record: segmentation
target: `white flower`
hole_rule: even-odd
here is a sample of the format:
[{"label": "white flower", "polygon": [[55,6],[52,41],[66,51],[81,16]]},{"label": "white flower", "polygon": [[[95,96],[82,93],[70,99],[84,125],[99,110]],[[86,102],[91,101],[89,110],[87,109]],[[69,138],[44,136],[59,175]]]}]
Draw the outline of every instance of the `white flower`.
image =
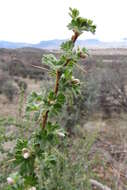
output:
[{"label": "white flower", "polygon": [[30,190],[36,190],[36,186],[35,188],[34,186],[29,189]]},{"label": "white flower", "polygon": [[65,137],[65,134],[61,132],[57,132],[58,136],[63,137]]},{"label": "white flower", "polygon": [[22,151],[22,157],[23,155],[24,159],[28,159],[30,157],[30,153],[29,149],[25,148],[23,148]]},{"label": "white flower", "polygon": [[7,181],[9,185],[13,185],[15,182],[13,178],[9,177],[8,176]]},{"label": "white flower", "polygon": [[30,155],[28,152],[26,153],[24,153],[23,157],[26,159],[28,159]]}]

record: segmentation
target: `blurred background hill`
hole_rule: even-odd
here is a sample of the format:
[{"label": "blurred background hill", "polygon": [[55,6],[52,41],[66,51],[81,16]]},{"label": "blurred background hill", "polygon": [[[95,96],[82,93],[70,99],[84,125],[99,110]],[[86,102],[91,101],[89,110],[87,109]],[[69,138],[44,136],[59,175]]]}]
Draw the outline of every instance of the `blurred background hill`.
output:
[{"label": "blurred background hill", "polygon": [[[0,41],[0,48],[8,48],[12,49],[19,48],[30,47],[34,48],[47,49],[58,49],[60,48],[60,44],[64,41],[67,41],[65,40],[53,39],[55,40],[40,41],[40,43],[33,44],[29,43],[12,42],[6,41]],[[90,39],[82,40],[78,40],[77,45],[84,46],[88,48],[127,48],[127,41],[125,37],[124,39],[120,41],[106,42],[101,41],[97,39]]]}]

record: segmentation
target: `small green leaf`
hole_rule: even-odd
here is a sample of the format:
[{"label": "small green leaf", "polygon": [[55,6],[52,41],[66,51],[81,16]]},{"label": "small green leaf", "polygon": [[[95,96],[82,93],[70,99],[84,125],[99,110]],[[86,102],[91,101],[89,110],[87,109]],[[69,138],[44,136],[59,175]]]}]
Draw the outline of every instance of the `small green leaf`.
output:
[{"label": "small green leaf", "polygon": [[59,93],[59,95],[57,97],[57,102],[61,104],[64,104],[65,102],[65,97],[63,93]]},{"label": "small green leaf", "polygon": [[52,91],[50,91],[48,95],[48,99],[51,100],[55,100],[55,96],[56,97],[54,92]]},{"label": "small green leaf", "polygon": [[72,40],[68,40],[70,41],[63,42],[61,45],[61,49],[65,51],[71,51],[74,47],[74,42],[73,44]]},{"label": "small green leaf", "polygon": [[42,63],[48,65],[53,69],[55,69],[59,68],[59,63],[55,56],[52,54],[47,54],[49,55],[44,55],[42,59]]},{"label": "small green leaf", "polygon": [[26,111],[26,112],[37,111],[40,109],[40,104],[37,104],[33,102],[34,103],[32,103],[28,105],[27,104]]},{"label": "small green leaf", "polygon": [[88,48],[87,50],[84,46],[84,48],[82,48],[82,51],[83,53],[88,55],[89,53],[88,52]]},{"label": "small green leaf", "polygon": [[75,32],[79,32],[77,33],[82,34],[83,30],[84,31],[90,32],[94,34],[96,30],[96,25],[94,25],[92,20],[84,18],[79,16],[79,13],[77,9],[70,9],[71,13],[70,11],[70,15],[72,18],[71,22],[69,23],[67,27],[70,29],[68,30],[71,30]]},{"label": "small green leaf", "polygon": [[69,13],[70,16],[74,19],[79,16],[79,12],[75,7],[74,9],[70,8],[69,7],[70,12]]}]

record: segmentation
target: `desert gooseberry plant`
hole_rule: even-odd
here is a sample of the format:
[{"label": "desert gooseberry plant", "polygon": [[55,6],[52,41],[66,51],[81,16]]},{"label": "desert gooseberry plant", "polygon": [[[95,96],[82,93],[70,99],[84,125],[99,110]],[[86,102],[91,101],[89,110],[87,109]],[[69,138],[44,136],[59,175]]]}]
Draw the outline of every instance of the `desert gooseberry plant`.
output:
[{"label": "desert gooseberry plant", "polygon": [[[55,84],[53,89],[49,89],[44,93],[32,92],[28,99],[26,109],[26,114],[31,112],[33,117],[36,124],[35,130],[30,134],[28,138],[23,137],[23,138],[18,139],[14,150],[14,160],[15,172],[11,174],[7,177],[7,188],[5,189],[12,190],[46,190],[46,182],[52,175],[53,171],[57,167],[58,163],[63,161],[58,152],[59,147],[62,151],[61,142],[63,142],[67,135],[66,131],[59,124],[57,120],[58,114],[62,114],[63,106],[67,103],[68,95],[70,94],[75,96],[80,93],[80,87],[81,83],[79,79],[75,78],[73,75],[73,70],[76,65],[80,59],[86,58],[87,54],[87,50],[84,48],[75,47],[75,43],[79,36],[85,31],[95,34],[96,27],[93,23],[93,21],[85,18],[80,17],[78,10],[70,8],[70,12],[69,13],[71,20],[67,27],[73,32],[71,39],[61,44],[61,50],[62,52],[59,58],[57,58],[52,54],[44,55],[42,59],[42,63],[48,65],[50,69],[49,73],[53,78]],[[57,189],[61,189],[59,186]]]}]

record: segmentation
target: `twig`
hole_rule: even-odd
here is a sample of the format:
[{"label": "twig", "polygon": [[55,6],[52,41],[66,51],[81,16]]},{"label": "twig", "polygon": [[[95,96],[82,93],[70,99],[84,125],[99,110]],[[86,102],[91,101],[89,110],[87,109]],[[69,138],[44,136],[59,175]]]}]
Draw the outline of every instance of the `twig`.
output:
[{"label": "twig", "polygon": [[51,71],[49,69],[42,67],[33,65],[31,66],[42,70]]},{"label": "twig", "polygon": [[56,96],[58,92],[59,82],[61,75],[60,71],[58,69],[56,72],[56,78],[55,89],[54,90]]},{"label": "twig", "polygon": [[8,163],[12,162],[16,160],[15,158],[12,159],[7,161],[7,163]]},{"label": "twig", "polygon": [[75,64],[79,69],[85,73],[87,73],[87,71],[77,64]]},{"label": "twig", "polygon": [[7,164],[5,164],[0,168],[3,169],[7,166],[8,166],[8,164],[16,160],[15,158],[10,160],[9,160],[5,163]]},{"label": "twig", "polygon": [[91,184],[97,187],[102,190],[111,190],[111,188],[109,188],[109,187],[104,185],[97,181],[93,179],[90,179]]},{"label": "twig", "polygon": [[48,110],[44,113],[42,121],[42,128],[44,129],[46,125],[48,117],[48,114],[49,110]]}]

